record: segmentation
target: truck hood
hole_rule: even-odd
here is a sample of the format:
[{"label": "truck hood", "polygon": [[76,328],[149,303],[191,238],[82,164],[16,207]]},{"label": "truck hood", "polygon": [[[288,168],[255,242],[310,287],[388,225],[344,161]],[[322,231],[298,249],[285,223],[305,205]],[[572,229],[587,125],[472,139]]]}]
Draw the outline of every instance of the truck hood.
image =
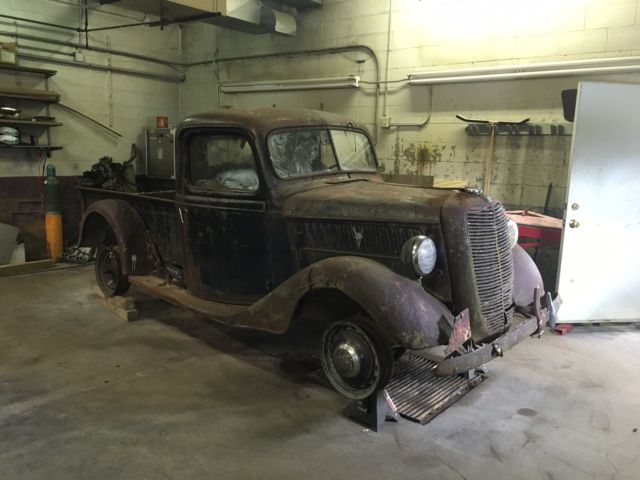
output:
[{"label": "truck hood", "polygon": [[435,189],[365,180],[350,180],[337,182],[328,182],[323,186],[303,192],[294,194],[283,203],[283,216],[293,218],[334,219],[412,223],[439,223],[441,206],[448,198],[456,193],[450,190]]}]

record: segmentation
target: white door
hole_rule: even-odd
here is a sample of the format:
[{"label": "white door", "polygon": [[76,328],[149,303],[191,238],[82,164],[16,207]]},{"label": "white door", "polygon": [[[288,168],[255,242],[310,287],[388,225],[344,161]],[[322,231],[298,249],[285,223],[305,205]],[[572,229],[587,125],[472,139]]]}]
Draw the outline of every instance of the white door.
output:
[{"label": "white door", "polygon": [[559,322],[567,323],[613,321],[640,321],[640,85],[582,82],[578,89],[567,197],[558,284],[559,292],[564,302],[558,313]]}]

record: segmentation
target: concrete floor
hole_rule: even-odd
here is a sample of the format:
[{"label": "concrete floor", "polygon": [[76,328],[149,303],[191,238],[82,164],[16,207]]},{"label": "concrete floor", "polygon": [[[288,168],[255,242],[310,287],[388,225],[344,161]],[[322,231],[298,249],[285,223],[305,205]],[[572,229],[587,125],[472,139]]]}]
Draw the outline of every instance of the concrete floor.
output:
[{"label": "concrete floor", "polygon": [[93,267],[82,267],[0,279],[0,479],[104,479],[300,478],[540,479],[637,479],[640,465],[640,332],[637,327],[578,327],[566,337],[547,335],[541,340],[529,339],[489,366],[491,378],[425,427],[410,423],[388,424],[383,434],[372,433],[346,419],[341,412],[347,401],[329,389],[295,380],[281,368],[282,355],[270,337],[233,334],[158,301],[144,298],[140,303],[142,320],[125,324],[99,304],[91,292]]}]

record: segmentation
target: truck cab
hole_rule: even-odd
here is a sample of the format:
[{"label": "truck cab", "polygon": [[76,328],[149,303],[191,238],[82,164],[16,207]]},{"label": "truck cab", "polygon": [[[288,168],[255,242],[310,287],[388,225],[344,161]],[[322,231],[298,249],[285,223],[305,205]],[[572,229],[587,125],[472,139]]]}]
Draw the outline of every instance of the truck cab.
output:
[{"label": "truck cab", "polygon": [[379,174],[376,152],[366,129],[342,116],[310,110],[260,109],[247,111],[233,110],[193,116],[183,121],[176,133],[176,191],[164,192],[120,193],[83,189],[85,211],[81,231],[81,244],[99,247],[95,276],[105,295],[122,294],[131,283],[151,294],[231,326],[283,333],[302,322],[312,322],[323,331],[319,339],[323,369],[335,388],[349,398],[362,399],[385,387],[391,376],[394,359],[406,349],[418,350],[443,345],[445,353],[435,371],[441,375],[458,374],[481,366],[530,334],[540,333],[559,305],[544,290],[540,274],[530,257],[517,244],[517,228],[508,220],[501,204],[478,191],[424,188],[383,182]]}]

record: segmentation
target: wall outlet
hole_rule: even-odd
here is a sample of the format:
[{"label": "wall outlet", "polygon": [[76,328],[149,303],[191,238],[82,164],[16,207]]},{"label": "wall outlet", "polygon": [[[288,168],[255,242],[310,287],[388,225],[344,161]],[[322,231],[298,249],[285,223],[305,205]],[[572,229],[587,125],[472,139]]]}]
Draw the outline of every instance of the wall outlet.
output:
[{"label": "wall outlet", "polygon": [[74,60],[77,62],[85,62],[85,58],[84,54],[82,50],[76,50],[74,53]]},{"label": "wall outlet", "polygon": [[379,123],[381,128],[390,128],[391,126],[391,117],[387,116],[383,116],[379,117]]}]

